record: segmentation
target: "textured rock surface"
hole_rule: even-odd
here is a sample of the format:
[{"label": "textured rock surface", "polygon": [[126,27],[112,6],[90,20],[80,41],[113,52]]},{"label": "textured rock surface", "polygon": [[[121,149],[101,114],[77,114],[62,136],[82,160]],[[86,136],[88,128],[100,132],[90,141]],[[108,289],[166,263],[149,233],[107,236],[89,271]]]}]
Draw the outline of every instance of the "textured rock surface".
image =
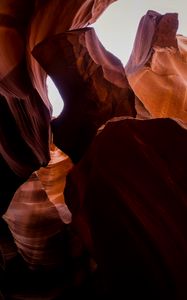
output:
[{"label": "textured rock surface", "polygon": [[136,117],[134,94],[129,87],[122,64],[115,56],[105,50],[96,35],[94,29],[90,28],[85,29],[69,31],[63,34],[58,34],[51,38],[36,46],[33,51],[33,55],[40,63],[45,70],[55,82],[61,94],[64,101],[64,108],[60,116],[56,119],[52,121],[52,128],[54,141],[56,145],[70,156],[73,162],[77,162],[83,155],[87,147],[92,140],[98,128],[109,119],[114,116],[124,115]]},{"label": "textured rock surface", "polygon": [[[178,27],[177,13],[162,15],[150,10],[141,20],[131,57],[125,69],[116,57],[105,50],[90,26],[113,0],[52,0],[48,1],[0,0],[0,210],[0,215],[6,214],[0,222],[0,286],[6,299],[42,299],[47,300],[68,299],[79,296],[84,299],[97,299],[101,296],[120,298],[122,293],[125,298],[186,300],[187,296],[187,258],[186,222],[187,218],[186,152],[187,148],[186,117],[186,38],[175,34]],[[64,110],[57,119],[51,120],[51,105],[48,100],[46,82],[47,73],[54,80],[65,102]],[[66,187],[66,200],[71,213],[64,202],[64,189],[67,173],[72,168]],[[56,148],[50,149],[52,137],[55,143],[64,153]],[[167,116],[174,119],[159,119]],[[19,284],[15,283],[15,278],[19,278]],[[23,289],[24,279],[27,283]]]},{"label": "textured rock surface", "polygon": [[56,209],[52,202],[50,202],[44,189],[40,181],[34,173],[16,192],[12,200],[8,210],[4,216],[4,218],[8,224],[20,252],[31,268],[38,268],[40,267],[45,268],[57,266],[63,263],[63,239],[62,239],[64,227],[62,222]]},{"label": "textured rock surface", "polygon": [[132,54],[125,68],[129,82],[134,92],[153,117],[171,117],[187,122],[186,103],[187,76],[186,59],[187,55],[186,38],[176,34],[178,26],[178,18],[177,14],[173,13],[163,15],[150,11],[141,19],[137,33]]},{"label": "textured rock surface", "polygon": [[64,189],[66,181],[66,177],[68,172],[73,166],[72,162],[71,161],[67,155],[66,155],[59,149],[53,144],[52,143],[50,153],[51,159],[47,167],[43,168],[41,168],[36,172],[37,176],[46,192],[48,199],[53,203],[57,210],[61,219],[62,219],[63,223],[68,224],[71,222],[71,214],[68,209],[64,201]]},{"label": "textured rock surface", "polygon": [[109,122],[95,139],[86,155],[73,169],[68,176],[65,191],[66,202],[71,210],[75,227],[79,229],[86,244],[90,244],[90,236],[85,233],[85,227],[82,227],[83,222],[88,226],[92,241],[93,249],[103,280],[106,295],[131,299],[138,297],[145,299],[185,299],[187,295],[187,260],[186,256],[187,246],[186,230],[187,226],[187,202],[186,198],[187,188],[186,182],[187,178],[186,169],[187,131],[174,121],[169,119],[136,120],[119,118],[119,120]]},{"label": "textured rock surface", "polygon": [[26,178],[37,168],[42,165],[46,165],[49,160],[48,137],[49,117],[49,113],[42,100],[32,85],[30,77],[27,69],[25,52],[26,44],[26,31],[29,19],[33,10],[31,6],[33,6],[31,0],[26,8],[25,2],[20,0],[15,6],[14,1],[1,1],[0,8],[0,41],[1,47],[0,54],[1,58],[0,85],[1,120],[0,127],[0,150],[3,158],[16,175]]},{"label": "textured rock surface", "polygon": [[[57,0],[49,1],[30,1],[26,4],[24,0],[18,0],[15,5],[15,0],[3,1],[0,4],[0,42],[1,46],[0,53],[1,58],[0,67],[0,112],[1,116],[0,125],[0,153],[2,158],[1,171],[2,172],[15,178],[16,185],[9,180],[10,188],[14,193],[20,181],[28,179],[32,172],[42,166],[46,166],[50,160],[49,151],[49,131],[51,108],[47,95],[46,78],[46,73],[33,57],[31,52],[37,43],[43,41],[45,38],[64,31],[85,26],[96,20],[97,18],[110,3],[114,2],[114,0],[99,1],[95,0],[77,1],[61,1]],[[4,211],[7,208],[12,195],[9,191],[0,193],[0,202],[4,201]],[[11,174],[10,168],[14,172]]]},{"label": "textured rock surface", "polygon": [[64,202],[64,188],[67,174],[72,166],[70,159],[64,154],[53,144],[50,151],[51,159],[47,167],[41,168],[36,172],[34,172],[28,180],[18,188],[5,215],[3,217],[7,223],[11,231],[18,249],[24,259],[32,269],[44,268],[48,269],[53,268],[64,264],[63,250],[67,248],[63,243],[63,236],[66,229],[64,225],[71,223],[71,214]]},{"label": "textured rock surface", "polygon": [[35,8],[32,19],[29,25],[29,36],[27,48],[27,60],[29,63],[30,76],[31,76],[33,84],[41,96],[46,105],[50,108],[50,105],[47,97],[45,80],[46,78],[46,73],[41,67],[38,63],[33,57],[31,53],[35,46],[47,38],[51,37],[56,34],[64,33],[68,30],[72,30],[85,27],[93,23],[107,7],[108,5],[112,3],[117,0],[106,0],[102,1],[94,0],[68,0],[70,1],[63,0],[41,1],[35,0]]}]

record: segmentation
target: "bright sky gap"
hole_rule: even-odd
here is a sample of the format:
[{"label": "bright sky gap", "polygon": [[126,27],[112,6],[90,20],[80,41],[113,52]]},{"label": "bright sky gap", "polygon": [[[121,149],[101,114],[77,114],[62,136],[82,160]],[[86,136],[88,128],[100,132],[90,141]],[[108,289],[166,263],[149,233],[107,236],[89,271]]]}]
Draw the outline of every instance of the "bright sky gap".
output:
[{"label": "bright sky gap", "polygon": [[[187,6],[187,0],[140,0],[118,0],[109,6],[93,26],[101,42],[107,50],[111,52],[115,55],[122,61],[124,66],[127,62],[131,53],[138,25],[141,18],[149,10],[154,10],[162,14],[173,12],[178,13],[179,19],[179,27],[177,33],[182,35],[187,36],[187,20],[186,16]],[[53,117],[57,117],[61,112],[63,108],[63,101],[57,89],[53,83],[48,77],[47,81],[48,89],[48,95],[51,103],[53,107]]]}]

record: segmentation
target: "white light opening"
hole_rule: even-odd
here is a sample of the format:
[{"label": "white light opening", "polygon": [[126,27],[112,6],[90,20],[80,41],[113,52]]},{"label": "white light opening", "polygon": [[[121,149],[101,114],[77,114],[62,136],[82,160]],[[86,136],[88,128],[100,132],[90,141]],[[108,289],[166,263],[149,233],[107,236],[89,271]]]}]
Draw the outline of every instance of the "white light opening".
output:
[{"label": "white light opening", "polygon": [[[103,14],[99,18],[93,26],[101,42],[105,48],[116,56],[121,60],[123,65],[125,66],[129,58],[132,51],[133,45],[140,20],[143,15],[145,15],[148,10],[154,10],[162,14],[173,12],[178,13],[179,23],[178,34],[183,34],[181,35],[187,36],[187,20],[186,16],[187,6],[187,0],[176,0],[178,1],[170,0],[127,0],[129,1],[122,0],[118,0],[109,6]],[[53,112],[52,116],[56,117],[62,112],[64,105],[63,99],[61,97],[58,90],[53,82],[49,76],[47,78],[48,96],[50,101],[53,108]]]},{"label": "white light opening", "polygon": [[47,83],[48,95],[49,100],[52,106],[52,117],[54,118],[58,117],[61,113],[64,107],[64,102],[56,86],[52,80],[49,76],[47,76],[46,83]]},{"label": "white light opening", "polygon": [[93,26],[101,42],[105,48],[116,56],[122,61],[123,65],[126,65],[132,51],[133,45],[140,20],[143,15],[145,15],[148,10],[154,10],[162,14],[176,12],[174,13],[178,13],[179,23],[178,34],[187,35],[187,20],[186,16],[187,6],[187,0],[176,0],[178,1],[170,0],[128,0],[129,1],[122,0],[118,0],[109,6]]}]

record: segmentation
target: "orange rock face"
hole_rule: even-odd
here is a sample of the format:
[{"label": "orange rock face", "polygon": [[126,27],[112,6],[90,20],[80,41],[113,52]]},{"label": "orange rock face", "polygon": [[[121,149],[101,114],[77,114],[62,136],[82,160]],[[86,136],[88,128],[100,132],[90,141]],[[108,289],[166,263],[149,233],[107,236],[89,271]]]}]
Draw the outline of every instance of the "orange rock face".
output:
[{"label": "orange rock face", "polygon": [[65,33],[56,35],[37,45],[32,52],[34,56],[55,82],[64,100],[64,108],[60,116],[51,122],[54,141],[57,146],[70,156],[73,162],[77,162],[82,156],[96,133],[98,128],[113,116],[125,115],[135,117],[136,115],[134,95],[128,84],[122,64],[115,56],[105,50],[91,27],[85,29],[69,31]]},{"label": "orange rock face", "polygon": [[[186,123],[187,119],[186,110],[187,71],[186,66],[187,50],[185,37],[176,34],[178,26],[178,17],[176,13],[168,13],[163,15],[150,10],[140,21],[132,53],[124,69],[119,59],[105,49],[99,40],[93,28],[89,27],[114,0],[52,0],[48,1],[2,0],[0,4],[0,202],[0,213],[3,218],[0,223],[0,268],[11,278],[13,270],[17,272],[21,263],[20,256],[24,259],[27,269],[58,270],[66,265],[71,283],[70,291],[73,287],[77,298],[77,288],[84,281],[83,290],[88,290],[87,299],[95,295],[92,291],[96,289],[101,297],[126,298],[160,299],[181,300],[187,299],[187,245],[186,232],[187,208],[186,162],[187,142]],[[47,95],[46,78],[48,74],[53,79],[64,101],[64,109],[57,119],[51,119],[51,105]],[[90,284],[90,269],[97,269],[95,281]],[[56,294],[50,295],[50,299],[61,299],[57,287]],[[49,295],[43,298],[38,294],[35,299],[49,299]],[[21,299],[32,299],[18,293]],[[99,282],[99,288],[94,286],[95,282]]]},{"label": "orange rock face", "polygon": [[[129,83],[137,96],[153,117],[166,117],[175,118],[184,121],[186,124],[187,119],[186,108],[186,95],[187,81],[186,58],[186,38],[180,35],[176,36],[176,32],[178,27],[178,21],[177,14],[172,13],[161,16],[159,13],[149,11],[142,19],[138,29],[133,51],[129,61],[126,67],[126,71]],[[151,33],[147,36],[147,31]]]},{"label": "orange rock face", "polygon": [[[31,268],[43,267],[44,268],[50,268],[63,262],[63,245],[62,240],[63,224],[55,207],[52,202],[50,202],[44,189],[40,181],[34,173],[28,181],[22,184],[15,194],[7,211],[4,217],[12,233],[19,251]],[[56,245],[58,242],[58,248]]]},{"label": "orange rock face", "polygon": [[1,180],[3,187],[5,180],[8,180],[10,186],[9,191],[2,189],[0,193],[0,199],[2,203],[2,214],[6,211],[12,196],[18,186],[31,175],[33,171],[47,165],[50,159],[49,142],[50,136],[51,106],[47,97],[46,76],[47,74],[34,58],[31,53],[36,44],[58,33],[62,33],[70,29],[75,29],[84,27],[96,20],[97,18],[110,3],[114,2],[114,0],[109,0],[101,2],[96,0],[88,1],[59,1],[55,0],[51,1],[28,1],[18,0],[16,3],[12,0],[8,1],[1,1],[0,6],[0,41],[1,45],[0,54],[1,58],[0,67],[0,100],[1,104],[0,115],[0,135],[1,173],[3,173]]}]

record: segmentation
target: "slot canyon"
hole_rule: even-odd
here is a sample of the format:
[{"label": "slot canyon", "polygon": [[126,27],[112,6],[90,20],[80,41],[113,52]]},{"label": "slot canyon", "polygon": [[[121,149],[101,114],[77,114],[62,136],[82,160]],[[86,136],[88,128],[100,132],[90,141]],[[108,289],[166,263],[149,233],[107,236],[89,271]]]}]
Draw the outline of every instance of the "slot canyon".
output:
[{"label": "slot canyon", "polygon": [[[0,0],[0,214],[0,300],[63,300],[75,298],[90,299],[102,299],[187,300],[187,294],[187,97],[187,37],[177,32],[180,21],[176,12],[161,13],[150,9],[140,18],[130,56],[125,64],[115,55],[106,49],[94,28],[94,24],[104,12],[119,0]],[[48,96],[48,87],[46,82],[48,75],[53,80],[65,105],[58,116],[53,117],[53,108]]]}]

